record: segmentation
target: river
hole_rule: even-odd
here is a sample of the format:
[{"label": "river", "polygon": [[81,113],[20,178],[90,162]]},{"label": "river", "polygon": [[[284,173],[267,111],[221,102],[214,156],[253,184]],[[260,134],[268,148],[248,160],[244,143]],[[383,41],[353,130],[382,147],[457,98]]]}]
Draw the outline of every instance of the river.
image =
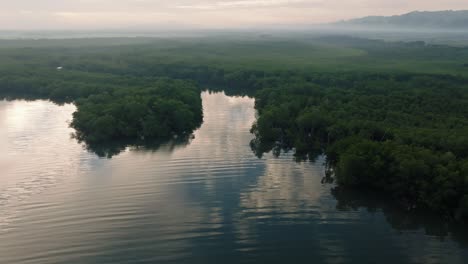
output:
[{"label": "river", "polygon": [[247,97],[230,97],[222,93],[203,92],[204,122],[187,145],[166,144],[157,149],[130,148],[111,158],[102,158],[89,151],[69,135],[74,131],[67,125],[75,108],[69,104],[59,106],[47,101],[0,101],[0,263],[72,263],[76,264],[101,263],[468,263],[468,238],[456,229],[426,218],[406,214],[375,198],[333,191],[334,185],[321,183],[324,174],[323,157],[314,162],[295,162],[291,154],[284,154],[277,158],[267,154],[261,160],[252,153],[249,143],[252,138],[249,130],[255,119],[254,100]]}]

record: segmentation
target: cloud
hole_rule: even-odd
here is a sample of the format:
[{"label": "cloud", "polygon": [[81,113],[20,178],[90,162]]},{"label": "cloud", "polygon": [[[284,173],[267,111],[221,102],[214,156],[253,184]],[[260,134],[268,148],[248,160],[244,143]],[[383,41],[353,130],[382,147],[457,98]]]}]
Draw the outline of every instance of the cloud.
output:
[{"label": "cloud", "polygon": [[230,8],[239,8],[262,7],[285,6],[293,4],[301,3],[322,2],[322,0],[309,1],[305,0],[240,0],[236,1],[221,1],[210,3],[208,2],[189,5],[179,5],[175,8],[188,9],[201,9],[210,10]]},{"label": "cloud", "polygon": [[104,25],[102,24],[113,25],[107,28],[117,28],[124,27],[128,25],[134,25],[136,26],[141,25],[160,24],[160,25],[169,23],[178,19],[174,14],[162,12],[143,12],[145,13],[117,12],[110,11],[108,12],[57,12],[53,14],[57,19],[69,26],[78,27],[91,28],[95,25]]}]

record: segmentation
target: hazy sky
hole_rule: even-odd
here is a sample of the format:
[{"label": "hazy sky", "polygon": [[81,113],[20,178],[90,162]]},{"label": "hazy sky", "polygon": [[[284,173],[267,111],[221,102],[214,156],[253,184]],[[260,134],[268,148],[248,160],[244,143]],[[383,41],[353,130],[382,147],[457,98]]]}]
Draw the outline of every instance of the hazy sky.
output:
[{"label": "hazy sky", "polygon": [[415,10],[431,10],[468,9],[468,0],[0,0],[0,29],[94,29],[135,28],[139,27],[161,29],[172,27],[193,27],[212,28],[257,26],[319,23],[370,15],[388,15],[399,14]]}]

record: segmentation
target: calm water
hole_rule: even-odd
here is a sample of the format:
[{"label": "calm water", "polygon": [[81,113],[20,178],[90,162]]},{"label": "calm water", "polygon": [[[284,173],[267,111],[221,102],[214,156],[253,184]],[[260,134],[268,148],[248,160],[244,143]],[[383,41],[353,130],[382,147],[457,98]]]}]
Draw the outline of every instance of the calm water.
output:
[{"label": "calm water", "polygon": [[269,263],[468,263],[468,247],[464,236],[436,222],[403,214],[375,200],[350,194],[332,194],[333,185],[320,183],[324,174],[323,159],[316,162],[294,163],[291,154],[276,158],[269,155],[257,160],[248,146],[252,136],[249,131],[255,115],[253,98],[228,97],[221,93],[203,93],[205,121],[190,144],[183,146],[164,146],[157,150],[130,149],[111,159],[102,159],[87,151],[69,136],[73,132],[68,126],[74,107],[70,105],[59,106],[43,101],[26,102],[22,101],[0,102],[0,263]]}]

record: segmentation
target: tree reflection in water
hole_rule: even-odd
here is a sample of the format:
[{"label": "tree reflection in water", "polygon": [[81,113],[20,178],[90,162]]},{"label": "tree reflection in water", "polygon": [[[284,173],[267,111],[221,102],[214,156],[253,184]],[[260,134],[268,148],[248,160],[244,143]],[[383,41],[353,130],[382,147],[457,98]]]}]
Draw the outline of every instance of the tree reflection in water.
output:
[{"label": "tree reflection in water", "polygon": [[364,209],[372,213],[382,212],[385,218],[392,228],[400,232],[407,231],[411,231],[424,230],[426,235],[436,237],[443,240],[449,237],[460,244],[460,246],[464,247],[468,246],[468,228],[450,219],[444,218],[434,213],[423,210],[410,209],[406,210],[402,205],[390,200],[388,197],[384,197],[381,193],[371,192],[341,187],[333,187],[330,192],[337,201],[336,208],[341,211],[356,211]]},{"label": "tree reflection in water", "polygon": [[190,144],[190,142],[194,139],[194,135],[192,134],[184,136],[180,136],[176,138],[157,140],[114,140],[97,144],[88,142],[84,140],[77,139],[73,133],[72,137],[78,140],[78,142],[83,144],[86,149],[90,152],[94,153],[98,156],[102,158],[111,158],[123,152],[128,149],[134,150],[139,151],[137,150],[151,151],[155,152],[164,147],[166,151],[172,152],[175,149],[179,147],[184,147]]}]

